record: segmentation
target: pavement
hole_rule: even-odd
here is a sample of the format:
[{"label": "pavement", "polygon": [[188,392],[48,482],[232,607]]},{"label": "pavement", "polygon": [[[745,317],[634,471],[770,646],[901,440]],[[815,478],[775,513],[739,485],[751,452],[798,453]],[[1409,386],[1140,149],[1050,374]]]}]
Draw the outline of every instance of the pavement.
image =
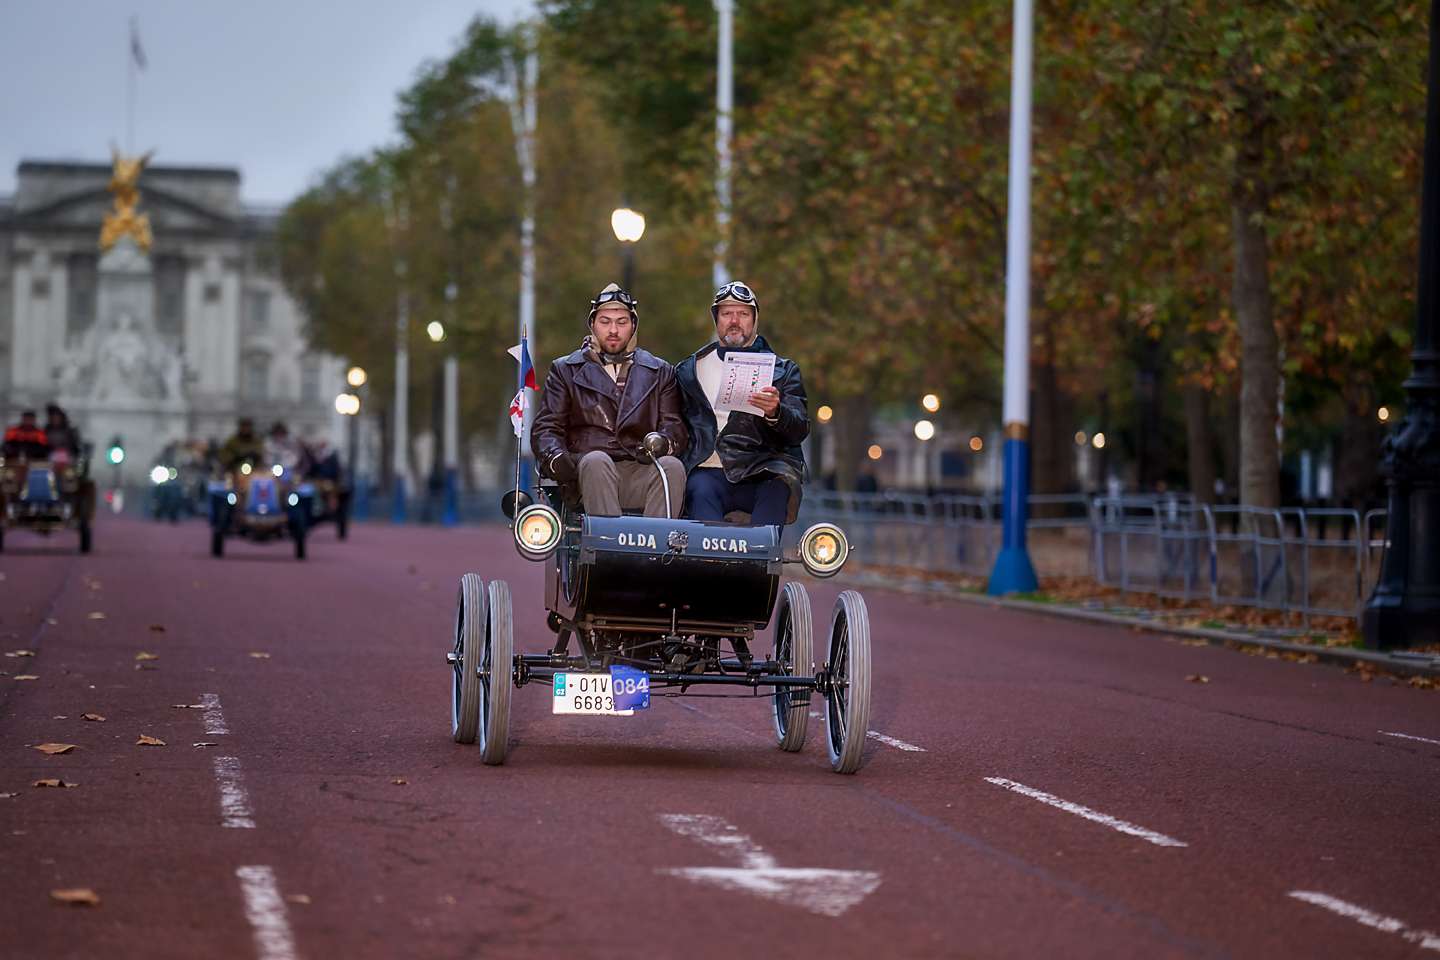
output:
[{"label": "pavement", "polygon": [[[868,588],[875,666],[872,736],[864,767],[853,777],[830,772],[817,718],[799,755],[775,749],[766,699],[665,699],[633,718],[552,717],[542,687],[515,690],[510,755],[503,767],[482,766],[477,748],[450,740],[448,667],[457,580],[467,570],[508,581],[514,593],[517,650],[545,649],[541,567],[518,558],[504,529],[356,526],[344,544],[322,528],[302,563],[282,544],[234,544],[213,560],[204,526],[110,518],[97,527],[95,553],[79,557],[71,539],[8,534],[0,565],[0,907],[0,958],[729,957],[753,954],[912,957],[1414,957],[1440,952],[1440,694],[1381,679],[1365,683],[1335,667],[1247,657],[1197,639],[1162,639],[1118,626]],[[817,619],[827,618],[840,584],[808,581]],[[52,756],[34,747],[73,744]]]}]

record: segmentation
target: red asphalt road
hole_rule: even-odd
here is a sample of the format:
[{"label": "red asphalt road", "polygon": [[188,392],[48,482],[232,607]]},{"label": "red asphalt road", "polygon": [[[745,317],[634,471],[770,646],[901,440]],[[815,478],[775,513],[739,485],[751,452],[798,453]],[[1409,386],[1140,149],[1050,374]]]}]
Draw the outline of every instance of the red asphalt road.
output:
[{"label": "red asphalt road", "polygon": [[[1311,890],[1402,921],[1410,931],[1440,931],[1440,745],[1384,735],[1381,730],[1440,741],[1440,696],[1383,681],[1365,684],[1333,667],[1277,662],[1100,626],[868,590],[875,662],[873,730],[924,749],[913,753],[873,740],[858,776],[830,773],[818,719],[798,756],[774,748],[767,700],[662,700],[635,718],[552,718],[544,686],[515,690],[510,759],[497,769],[449,738],[449,650],[457,579],[468,569],[512,585],[518,650],[545,649],[540,567],[519,559],[502,528],[431,529],[361,524],[342,545],[328,528],[314,534],[309,561],[297,563],[285,544],[233,544],[222,561],[210,558],[205,527],[109,519],[97,528],[95,554],[78,557],[70,537],[42,540],[12,531],[0,559],[0,649],[36,652],[0,661],[0,795],[0,855],[0,957],[724,957],[755,954],[911,957],[1160,956],[1431,956],[1420,935],[1375,929],[1288,895]],[[722,817],[783,867],[875,871],[879,887],[838,917],[665,873],[672,868],[741,866],[727,851],[667,829],[664,814]],[[1186,843],[1162,847],[987,782],[1003,777]],[[230,757],[254,828],[225,828],[215,758]],[[282,899],[268,909],[246,899],[237,869],[269,867]],[[216,694],[228,733],[206,734],[205,711],[171,707]],[[52,889],[92,887],[103,901],[90,909],[51,902]],[[817,620],[827,619],[839,584],[809,583]],[[45,756],[30,747],[47,741],[77,744],[68,755]],[[73,790],[32,788],[45,776],[79,783]],[[135,745],[141,734],[166,740],[165,747]]]}]

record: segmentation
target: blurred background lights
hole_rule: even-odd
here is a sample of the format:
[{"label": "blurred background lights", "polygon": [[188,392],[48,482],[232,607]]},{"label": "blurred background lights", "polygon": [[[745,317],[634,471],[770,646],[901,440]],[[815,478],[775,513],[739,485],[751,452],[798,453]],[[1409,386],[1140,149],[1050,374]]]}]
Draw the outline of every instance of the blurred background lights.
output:
[{"label": "blurred background lights", "polygon": [[979,435],[975,435],[970,438],[968,445],[973,452],[980,452],[983,448],[983,440]]},{"label": "blurred background lights", "polygon": [[1092,439],[1092,445],[1097,449],[1103,449],[1106,445],[1106,438],[1104,432],[1097,432]]},{"label": "blurred background lights", "polygon": [[821,423],[829,423],[833,416],[833,409],[828,405],[821,405],[816,412],[816,418]]},{"label": "blurred background lights", "polygon": [[935,393],[927,393],[922,399],[921,403],[925,410],[932,413],[938,412],[941,405],[940,399]]},{"label": "blurred background lights", "polygon": [[935,434],[935,427],[932,421],[926,420],[920,420],[915,423],[914,430],[914,435],[919,439],[923,441],[933,438]]},{"label": "blurred background lights", "polygon": [[867,449],[867,454],[870,460],[875,461],[880,459],[883,455],[883,450],[881,446],[877,444],[873,444]]}]

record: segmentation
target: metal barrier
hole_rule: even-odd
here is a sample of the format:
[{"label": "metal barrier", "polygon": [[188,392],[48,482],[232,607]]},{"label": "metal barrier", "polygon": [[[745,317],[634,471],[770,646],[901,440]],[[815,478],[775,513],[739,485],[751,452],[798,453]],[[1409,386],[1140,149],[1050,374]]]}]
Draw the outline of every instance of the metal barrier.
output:
[{"label": "metal barrier", "polygon": [[1372,533],[1376,520],[1385,517],[1385,510],[1372,510],[1362,516],[1358,510],[1331,508],[1262,508],[1126,497],[1095,499],[1091,513],[1097,582],[1120,589],[1188,600],[1205,599],[1214,604],[1247,606],[1299,614],[1307,627],[1311,616],[1356,617],[1370,589],[1378,567],[1376,552],[1385,546]]}]

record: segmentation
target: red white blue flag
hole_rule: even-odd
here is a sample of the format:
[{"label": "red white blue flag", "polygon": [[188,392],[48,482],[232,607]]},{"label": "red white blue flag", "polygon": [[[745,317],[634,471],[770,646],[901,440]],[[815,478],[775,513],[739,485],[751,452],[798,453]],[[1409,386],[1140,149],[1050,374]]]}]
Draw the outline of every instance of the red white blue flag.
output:
[{"label": "red white blue flag", "polygon": [[521,342],[507,351],[519,362],[519,374],[518,381],[520,386],[510,405],[509,412],[515,436],[522,436],[525,413],[529,406],[529,397],[525,390],[539,390],[528,349],[527,339],[522,337]]}]

